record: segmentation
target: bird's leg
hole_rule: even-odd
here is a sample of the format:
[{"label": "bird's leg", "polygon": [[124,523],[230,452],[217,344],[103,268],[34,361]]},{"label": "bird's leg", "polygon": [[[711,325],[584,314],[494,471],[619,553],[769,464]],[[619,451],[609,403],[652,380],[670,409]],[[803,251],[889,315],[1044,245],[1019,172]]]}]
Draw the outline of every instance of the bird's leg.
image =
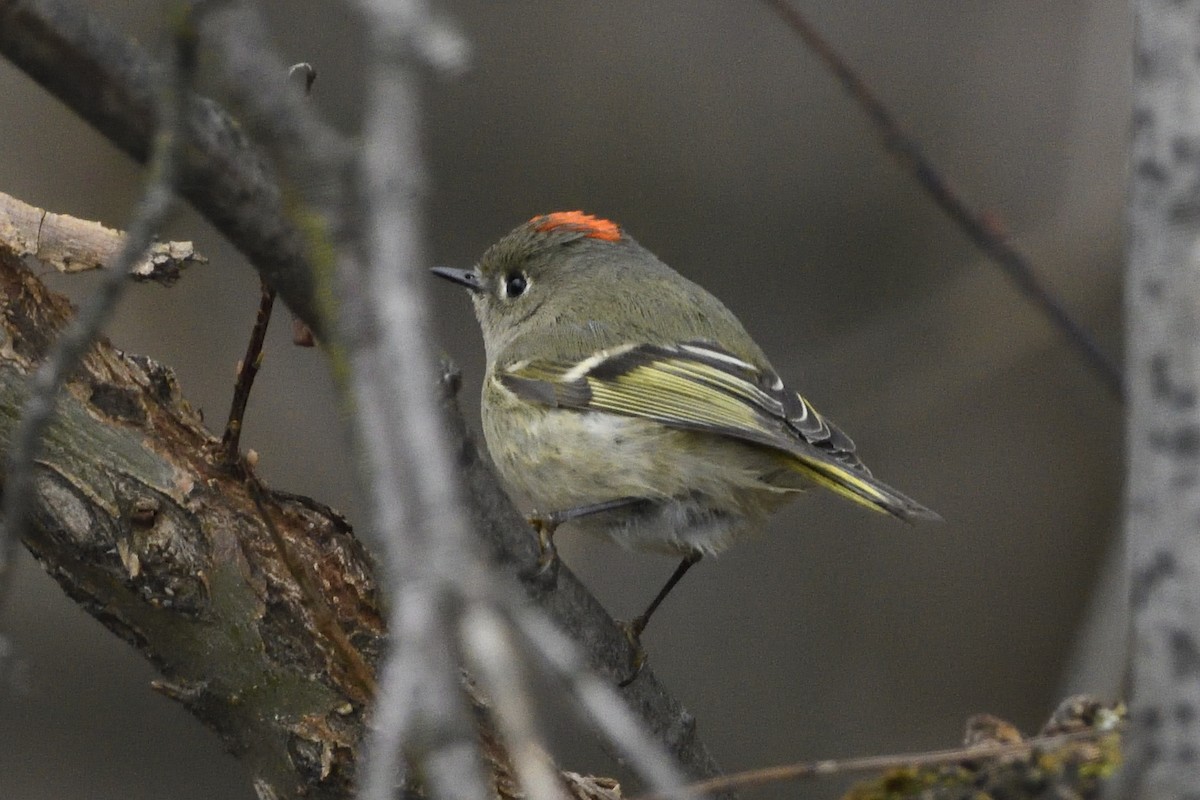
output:
[{"label": "bird's leg", "polygon": [[566,522],[601,513],[629,507],[644,502],[644,498],[632,497],[623,497],[616,499],[575,507],[546,514],[541,514],[535,511],[527,518],[537,533],[539,548],[538,573],[545,573],[557,563],[557,553],[552,539],[558,527]]},{"label": "bird's leg", "polygon": [[654,612],[692,566],[699,562],[703,556],[700,552],[693,552],[684,557],[670,577],[650,603],[643,613],[628,622],[620,623],[633,649],[632,673],[618,684],[622,688],[629,685],[640,673],[646,659],[645,652],[640,643],[640,637]]}]

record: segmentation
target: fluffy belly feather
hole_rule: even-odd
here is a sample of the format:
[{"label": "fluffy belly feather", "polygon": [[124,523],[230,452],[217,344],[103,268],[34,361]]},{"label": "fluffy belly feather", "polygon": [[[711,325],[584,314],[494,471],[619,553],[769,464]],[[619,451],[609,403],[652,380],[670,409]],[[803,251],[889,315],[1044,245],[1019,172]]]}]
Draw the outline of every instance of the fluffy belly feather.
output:
[{"label": "fluffy belly feather", "polygon": [[676,554],[720,552],[739,536],[759,528],[765,516],[805,487],[802,478],[786,466],[786,455],[721,436],[680,431],[650,421],[599,412],[526,407],[519,413],[524,422],[515,425],[508,406],[515,401],[501,388],[502,396],[485,398],[482,421],[489,450],[503,481],[541,513],[560,511],[627,497],[646,500],[634,506],[581,518],[566,524],[632,548]]}]

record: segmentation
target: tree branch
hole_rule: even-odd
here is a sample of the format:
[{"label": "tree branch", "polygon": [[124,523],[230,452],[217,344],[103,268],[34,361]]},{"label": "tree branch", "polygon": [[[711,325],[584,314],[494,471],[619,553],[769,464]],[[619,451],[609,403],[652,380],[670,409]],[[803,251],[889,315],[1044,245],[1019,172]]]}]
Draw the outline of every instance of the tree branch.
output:
[{"label": "tree branch", "polygon": [[[145,52],[74,0],[0,0],[0,52],[139,163],[148,159],[154,130],[155,74],[159,68]],[[300,226],[290,215],[276,178],[262,153],[249,141],[231,116],[211,100],[190,94],[185,115],[185,142],[180,169],[179,193],[216,227],[253,263],[265,282],[277,290],[290,309],[320,335],[322,327],[315,301],[308,254],[309,246]]]},{"label": "tree branch", "polygon": [[1040,313],[1052,324],[1092,369],[1116,398],[1123,399],[1123,379],[1121,367],[1104,352],[1089,331],[1076,321],[1059,298],[1045,285],[1029,258],[1010,242],[996,216],[978,212],[970,206],[925,154],[917,141],[903,129],[889,109],[842,56],[788,0],[763,0],[824,64],[865,112],[882,137],[884,146],[902,168],[908,170],[930,197],[979,249],[1002,270]]},{"label": "tree branch", "polygon": [[0,522],[0,608],[11,584],[13,558],[32,504],[34,463],[44,445],[43,436],[54,415],[57,395],[97,336],[102,325],[114,311],[129,282],[127,275],[144,256],[172,204],[177,175],[184,96],[190,87],[196,60],[196,38],[192,5],[184,6],[174,21],[169,65],[158,89],[159,99],[154,117],[156,127],[151,162],[144,189],[132,221],[110,268],[76,316],[62,329],[49,353],[29,379],[29,390],[6,452],[5,491],[3,497],[3,518]]},{"label": "tree branch", "polygon": [[[222,467],[220,446],[181,395],[171,370],[146,358],[125,355],[101,340],[87,352],[78,374],[67,383],[33,475],[33,517],[23,542],[73,599],[154,662],[164,677],[156,688],[180,702],[215,731],[274,796],[349,797],[368,693],[327,637],[256,504],[249,484]],[[312,500],[282,493],[266,494],[273,522],[296,561],[309,566],[343,632],[370,664],[375,661],[385,636],[369,558],[340,515]],[[0,250],[0,440],[7,449],[27,393],[27,379],[72,313],[66,301],[45,289],[10,250]]]},{"label": "tree branch", "polygon": [[[60,272],[71,273],[100,269],[113,262],[125,239],[125,233],[107,227],[98,222],[51,212],[26,203],[0,191],[0,241],[19,255],[27,255]],[[145,256],[130,269],[130,278],[136,281],[151,281],[168,287],[178,280],[183,270],[193,264],[207,264],[207,259],[196,251],[191,241],[153,242]]]}]

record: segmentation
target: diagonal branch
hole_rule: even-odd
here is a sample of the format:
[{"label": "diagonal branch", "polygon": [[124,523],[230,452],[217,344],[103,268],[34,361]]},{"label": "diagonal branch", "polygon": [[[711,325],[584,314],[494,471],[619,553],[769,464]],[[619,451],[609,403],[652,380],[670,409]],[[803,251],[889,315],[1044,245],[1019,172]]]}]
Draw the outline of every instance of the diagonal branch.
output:
[{"label": "diagonal branch", "polygon": [[1073,318],[1064,305],[1042,281],[1028,257],[1009,242],[996,220],[971,208],[922,150],[918,142],[904,130],[887,107],[837,51],[788,0],[763,0],[817,56],[863,109],[880,133],[885,147],[903,168],[908,170],[934,201],[983,253],[1005,272],[1023,294],[1058,330],[1117,398],[1124,397],[1122,370],[1104,351],[1091,334]]},{"label": "diagonal branch", "polygon": [[[147,53],[74,0],[0,0],[0,52],[138,162],[145,162],[151,153],[157,66]],[[267,161],[225,110],[206,98],[190,95],[185,120],[187,146],[182,155],[179,193],[246,255],[269,285],[276,289],[292,311],[314,330],[321,332],[309,267],[309,243],[284,203],[284,196]]]}]

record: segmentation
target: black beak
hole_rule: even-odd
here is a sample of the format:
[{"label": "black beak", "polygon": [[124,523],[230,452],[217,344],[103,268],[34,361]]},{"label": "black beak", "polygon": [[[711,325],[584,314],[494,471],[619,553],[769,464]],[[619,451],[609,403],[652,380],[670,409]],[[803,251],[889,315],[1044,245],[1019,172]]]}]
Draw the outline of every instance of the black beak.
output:
[{"label": "black beak", "polygon": [[445,267],[435,267],[430,270],[434,275],[460,285],[475,293],[481,292],[482,288],[480,284],[478,275],[472,270],[460,269]]}]

